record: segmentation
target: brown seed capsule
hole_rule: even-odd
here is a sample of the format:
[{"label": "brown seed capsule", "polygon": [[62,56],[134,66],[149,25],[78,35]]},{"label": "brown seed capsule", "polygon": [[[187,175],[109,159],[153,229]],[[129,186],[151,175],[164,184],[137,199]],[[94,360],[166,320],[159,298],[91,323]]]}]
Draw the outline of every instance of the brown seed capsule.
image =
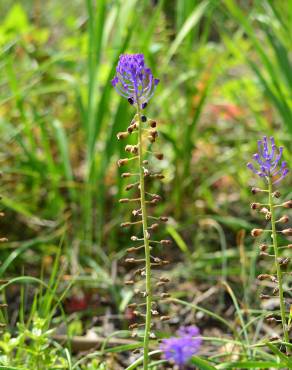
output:
[{"label": "brown seed capsule", "polygon": [[161,220],[159,221],[166,222],[168,221],[168,218],[164,216],[161,216],[159,219]]},{"label": "brown seed capsule", "polygon": [[155,142],[155,138],[151,136],[149,136],[147,137],[150,142],[150,143],[154,143]]},{"label": "brown seed capsule", "polygon": [[127,198],[123,198],[119,200],[119,203],[128,203],[129,201],[129,199]]},{"label": "brown seed capsule", "polygon": [[289,228],[282,230],[281,233],[286,236],[292,236],[292,228]]},{"label": "brown seed capsule", "polygon": [[253,237],[257,237],[259,236],[263,233],[263,229],[253,229],[251,232],[251,234]]},{"label": "brown seed capsule", "polygon": [[252,187],[251,190],[252,194],[257,194],[257,193],[262,191],[262,189],[256,187]]},{"label": "brown seed capsule", "polygon": [[126,145],[125,148],[126,153],[127,152],[131,152],[132,146],[133,145]]},{"label": "brown seed capsule", "polygon": [[132,224],[129,222],[124,222],[126,223],[122,223],[121,222],[120,227],[125,228],[123,227],[128,227]]},{"label": "brown seed capsule", "polygon": [[166,321],[170,320],[171,317],[169,316],[161,316],[160,319],[160,321]]},{"label": "brown seed capsule", "polygon": [[270,279],[270,275],[268,274],[262,274],[258,275],[257,279],[261,281],[263,280]]},{"label": "brown seed capsule", "polygon": [[128,184],[125,188],[126,191],[128,191],[132,189],[135,185],[136,184]]},{"label": "brown seed capsule", "polygon": [[160,243],[163,245],[171,245],[172,244],[171,240],[160,240]]},{"label": "brown seed capsule", "polygon": [[275,198],[280,198],[281,195],[279,191],[276,191],[272,193],[272,196]]},{"label": "brown seed capsule", "polygon": [[166,277],[161,277],[158,279],[162,282],[166,282],[164,283],[170,282],[170,279]]},{"label": "brown seed capsule", "polygon": [[132,353],[135,354],[139,354],[141,351],[141,349],[137,348],[133,350]]},{"label": "brown seed capsule", "polygon": [[290,200],[288,201],[283,203],[282,206],[285,208],[290,208],[288,209],[292,208],[292,200]]},{"label": "brown seed capsule", "polygon": [[119,167],[120,167],[128,163],[128,159],[126,158],[124,159],[119,159],[117,163]]},{"label": "brown seed capsule", "polygon": [[134,283],[134,281],[132,280],[127,280],[126,282],[125,280],[125,285],[130,286],[128,285],[133,285]]},{"label": "brown seed capsule", "polygon": [[164,156],[163,155],[162,153],[156,153],[155,156],[158,160],[162,160]]},{"label": "brown seed capsule", "polygon": [[172,296],[168,293],[162,293],[161,296],[162,299],[170,298]]},{"label": "brown seed capsule", "polygon": [[268,249],[268,245],[266,244],[261,244],[259,247],[260,250],[264,252],[265,251]]},{"label": "brown seed capsule", "polygon": [[279,288],[277,287],[276,286],[273,290],[272,294],[275,295],[277,295],[279,292]]},{"label": "brown seed capsule", "polygon": [[127,132],[119,132],[117,135],[118,140],[120,140],[128,137],[129,133]]},{"label": "brown seed capsule", "polygon": [[149,123],[152,128],[155,128],[157,125],[156,121],[152,120],[149,120]]},{"label": "brown seed capsule", "polygon": [[259,298],[260,296],[260,299],[264,299],[262,300],[267,299],[271,298],[270,297],[269,295],[264,294],[260,294]]},{"label": "brown seed capsule", "polygon": [[283,223],[288,223],[289,222],[289,218],[288,215],[284,215],[276,222]]},{"label": "brown seed capsule", "polygon": [[127,251],[129,253],[135,252],[137,249],[134,247],[130,247],[132,248],[128,248]]},{"label": "brown seed capsule", "polygon": [[290,260],[288,257],[280,257],[279,259],[278,257],[278,262],[281,266],[285,266],[289,264]]},{"label": "brown seed capsule", "polygon": [[130,330],[138,327],[138,324],[136,323],[132,323],[134,324],[129,325],[129,328]]},{"label": "brown seed capsule", "polygon": [[256,210],[254,209],[259,209],[261,206],[261,204],[259,203],[251,203],[250,205],[251,209]]},{"label": "brown seed capsule", "polygon": [[143,160],[143,164],[146,165],[150,164],[149,163],[149,161],[147,160]]},{"label": "brown seed capsule", "polygon": [[122,178],[126,178],[131,176],[131,173],[127,172],[128,173],[122,173],[121,176]]},{"label": "brown seed capsule", "polygon": [[157,223],[152,224],[149,228],[150,229],[153,231],[157,230],[159,228],[159,224]]},{"label": "brown seed capsule", "polygon": [[271,212],[267,212],[265,216],[265,218],[267,221],[271,220]]},{"label": "brown seed capsule", "polygon": [[273,323],[277,323],[277,322],[276,318],[272,317],[267,317],[266,320],[269,324]]}]

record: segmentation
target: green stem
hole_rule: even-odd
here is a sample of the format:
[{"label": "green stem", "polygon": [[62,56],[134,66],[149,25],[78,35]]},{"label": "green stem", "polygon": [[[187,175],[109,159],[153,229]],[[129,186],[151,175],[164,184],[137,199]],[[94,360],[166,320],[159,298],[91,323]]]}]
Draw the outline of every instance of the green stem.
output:
[{"label": "green stem", "polygon": [[140,188],[141,207],[142,215],[143,235],[145,251],[145,261],[146,283],[146,316],[145,321],[144,344],[144,352],[143,369],[146,370],[148,369],[149,357],[149,338],[151,326],[151,311],[152,297],[151,274],[151,267],[150,250],[148,234],[147,227],[148,229],[147,220],[147,211],[145,201],[145,187],[143,165],[143,150],[142,129],[142,125],[141,114],[138,97],[136,97],[137,105],[137,111],[139,123],[138,132],[138,148],[139,166]]},{"label": "green stem", "polygon": [[[272,237],[272,242],[274,250],[275,259],[275,263],[276,269],[279,288],[279,295],[280,305],[281,319],[283,330],[284,337],[285,341],[289,343],[289,335],[287,330],[286,313],[284,298],[283,285],[283,281],[281,268],[278,261],[279,259],[279,252],[277,239],[277,235],[275,215],[272,192],[273,194],[272,184],[272,180],[270,177],[268,180],[269,185],[268,189],[269,193],[269,206],[271,215]],[[288,355],[289,349],[286,345],[286,351]]]}]

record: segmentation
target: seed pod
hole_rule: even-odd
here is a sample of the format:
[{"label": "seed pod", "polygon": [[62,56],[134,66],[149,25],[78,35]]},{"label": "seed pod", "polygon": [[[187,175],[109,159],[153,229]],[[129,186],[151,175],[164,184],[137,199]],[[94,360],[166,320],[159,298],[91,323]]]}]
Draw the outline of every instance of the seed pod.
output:
[{"label": "seed pod", "polygon": [[281,195],[279,191],[276,191],[272,193],[272,196],[275,198],[280,198]]},{"label": "seed pod", "polygon": [[261,206],[261,204],[259,203],[251,203],[250,205],[251,209],[256,210],[254,209],[259,209]]},{"label": "seed pod", "polygon": [[128,227],[132,224],[129,222],[124,222],[126,223],[122,223],[121,222],[120,227],[125,228],[123,227]]},{"label": "seed pod", "polygon": [[171,317],[169,316],[161,316],[160,319],[160,321],[166,321],[170,320]]},{"label": "seed pod", "polygon": [[278,263],[282,266],[287,266],[289,264],[290,260],[288,257],[282,257],[278,258]]},{"label": "seed pod", "polygon": [[159,221],[166,222],[168,221],[168,218],[164,216],[162,216],[158,218],[161,220]]},{"label": "seed pod", "polygon": [[155,128],[157,125],[156,121],[152,120],[149,120],[149,123],[152,128]]},{"label": "seed pod", "polygon": [[138,324],[136,323],[132,323],[134,324],[129,325],[129,328],[130,330],[138,327]]},{"label": "seed pod", "polygon": [[270,299],[270,296],[265,294],[260,294],[259,298],[260,296],[260,299],[264,300],[265,299]]},{"label": "seed pod", "polygon": [[128,173],[122,173],[121,176],[122,178],[126,178],[131,176],[131,173],[127,172]]}]

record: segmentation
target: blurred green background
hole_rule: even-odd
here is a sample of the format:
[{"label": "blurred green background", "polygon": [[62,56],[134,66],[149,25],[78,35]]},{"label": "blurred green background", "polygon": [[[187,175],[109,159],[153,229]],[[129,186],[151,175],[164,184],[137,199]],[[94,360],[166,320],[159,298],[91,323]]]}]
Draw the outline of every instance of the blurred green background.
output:
[{"label": "blurred green background", "polygon": [[[123,257],[131,232],[121,231],[118,224],[128,218],[129,210],[124,205],[120,207],[117,201],[125,190],[116,161],[123,156],[123,143],[116,141],[116,134],[126,128],[134,113],[131,107],[116,94],[110,83],[120,53],[143,53],[154,74],[161,82],[147,110],[147,115],[158,121],[160,133],[159,146],[166,156],[159,166],[167,178],[153,190],[161,193],[164,200],[158,211],[171,217],[166,233],[176,240],[171,252],[174,260],[184,260],[184,256],[191,257],[192,264],[187,276],[204,276],[211,281],[223,273],[230,278],[238,276],[239,243],[246,232],[246,251],[254,253],[249,231],[258,219],[249,210],[250,195],[248,186],[256,183],[245,166],[256,149],[256,141],[264,135],[274,135],[277,143],[285,146],[285,158],[291,166],[292,102],[291,41],[292,2],[288,1],[183,0],[159,1],[134,0],[8,1],[0,3],[1,16],[0,37],[1,52],[0,69],[0,155],[2,206],[6,214],[1,223],[1,235],[8,237],[10,242],[1,245],[1,259],[7,261],[0,268],[0,275],[20,275],[24,271],[38,276],[41,267],[50,269],[51,260],[61,244],[69,275],[78,275],[82,281],[104,285],[117,261]],[[288,199],[291,188],[291,177],[283,182],[283,196]]]}]

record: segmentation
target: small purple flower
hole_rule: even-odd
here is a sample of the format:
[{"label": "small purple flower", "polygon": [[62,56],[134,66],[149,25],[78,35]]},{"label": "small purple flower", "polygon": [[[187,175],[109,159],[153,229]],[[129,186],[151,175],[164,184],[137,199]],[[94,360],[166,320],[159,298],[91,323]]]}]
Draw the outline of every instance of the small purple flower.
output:
[{"label": "small purple flower", "polygon": [[199,329],[195,326],[190,326],[186,327],[181,327],[177,332],[178,337],[172,337],[167,339],[163,339],[160,346],[161,351],[164,353],[164,357],[169,361],[172,361],[179,366],[185,365],[192,356],[197,353],[202,343],[202,339],[200,335]]},{"label": "small purple flower", "polygon": [[282,180],[288,173],[287,162],[281,160],[283,151],[283,147],[279,147],[279,148],[275,145],[274,138],[270,136],[270,145],[266,136],[264,136],[263,139],[258,141],[258,153],[253,155],[253,160],[257,162],[258,168],[256,169],[252,163],[248,163],[247,167],[260,177],[267,178],[274,178],[273,184],[275,184]]},{"label": "small purple flower", "polygon": [[143,108],[147,105],[147,103],[153,95],[156,88],[159,82],[159,79],[155,79],[152,74],[151,69],[145,65],[144,56],[143,54],[124,54],[120,56],[116,71],[116,75],[111,81],[113,86],[120,95],[128,99],[129,103],[132,104],[139,102],[140,107]]}]

